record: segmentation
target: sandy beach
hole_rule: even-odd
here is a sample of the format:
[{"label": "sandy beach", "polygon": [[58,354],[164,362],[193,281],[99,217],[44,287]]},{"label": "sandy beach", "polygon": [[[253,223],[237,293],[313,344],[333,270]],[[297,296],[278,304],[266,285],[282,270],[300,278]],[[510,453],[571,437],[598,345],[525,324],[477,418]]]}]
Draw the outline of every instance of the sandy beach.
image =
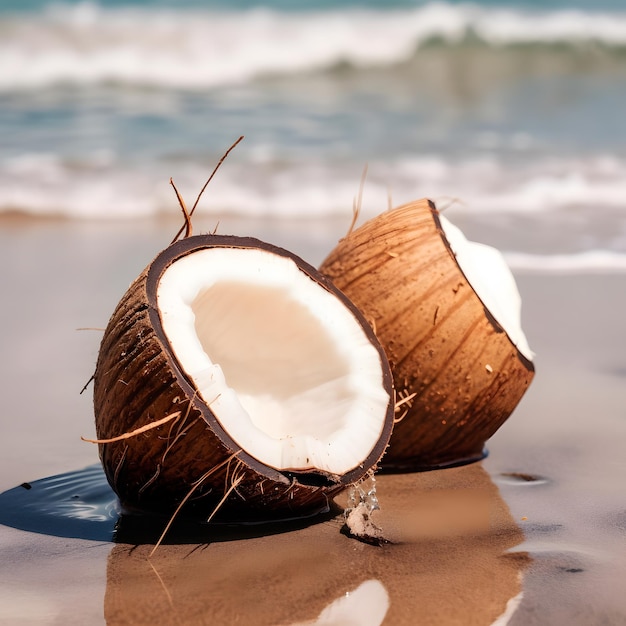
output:
[{"label": "sandy beach", "polygon": [[[536,356],[537,376],[515,412],[488,444],[489,456],[481,463],[428,473],[380,476],[376,482],[381,508],[376,519],[391,543],[381,546],[368,545],[342,534],[341,496],[334,511],[322,519],[279,527],[179,529],[149,558],[160,521],[122,518],[99,471],[96,447],[79,440],[94,433],[90,387],[80,393],[93,371],[102,328],[130,281],[170,241],[179,221],[79,222],[4,218],[0,230],[2,273],[1,375],[4,401],[0,453],[0,623],[26,625],[71,624],[379,624],[585,624],[620,624],[626,620],[624,539],[626,531],[624,498],[626,418],[623,304],[625,281],[624,274],[517,274],[523,301],[523,325]],[[231,219],[220,222],[220,233],[251,235],[287,247],[316,265],[347,228],[343,221],[312,222]],[[197,231],[213,230],[215,218],[196,222]]]},{"label": "sandy beach", "polygon": [[[182,625],[589,626],[626,624],[626,356],[626,124],[626,10],[621,0],[3,0],[0,4],[0,391],[0,626]],[[236,526],[179,519],[152,553],[169,519],[124,512],[105,478],[96,446],[80,439],[95,437],[92,378],[105,325],[131,282],[168,245],[183,222],[171,180],[190,206],[224,152],[243,136],[202,196],[193,219],[194,231],[255,237],[290,250],[318,268],[350,226],[353,202],[360,204],[360,223],[387,209],[426,197],[470,239],[500,249],[515,275],[522,298],[522,325],[535,356],[536,376],[512,415],[486,444],[487,456],[474,464],[428,472],[376,475],[376,522],[385,541],[373,546],[345,534],[343,509],[350,497],[343,492],[324,514],[306,519]],[[404,388],[461,372],[454,358],[463,355],[476,372],[422,396],[435,410],[459,414],[440,419],[439,457],[479,412],[496,414],[516,373],[493,360],[474,362],[491,349],[494,326],[465,332],[476,348],[457,346],[445,336],[415,368],[392,336],[386,347],[389,359],[406,366]],[[414,307],[399,279],[407,256],[385,248],[398,263],[385,280],[388,317],[377,329],[411,328],[399,311],[431,312],[427,296]],[[141,485],[141,499],[171,475],[173,453],[135,481],[125,473],[134,460],[107,447],[125,485]],[[214,334],[214,317],[203,322],[223,345],[247,348],[260,333],[254,323],[245,338],[227,306],[229,324]],[[302,335],[281,340],[294,351],[275,359],[270,331],[264,333],[266,351],[290,373],[292,362],[314,361],[301,351]],[[461,326],[437,299],[432,308],[433,332]],[[102,377],[103,396],[130,409],[153,391],[112,395]],[[488,378],[494,394],[474,402],[469,391]],[[326,393],[323,402],[344,419],[343,398]],[[312,463],[307,447],[301,464],[283,460],[272,465],[299,469]],[[468,454],[479,457],[482,442],[464,438]],[[459,302],[471,291],[463,289],[455,309],[464,322],[472,316]],[[431,380],[420,365],[438,361],[438,375]],[[131,360],[134,325],[120,354]],[[477,322],[486,325],[480,304],[470,297]],[[378,299],[357,282],[363,296],[378,307]],[[158,446],[173,439],[151,429]],[[360,351],[345,349],[361,369]]]}]

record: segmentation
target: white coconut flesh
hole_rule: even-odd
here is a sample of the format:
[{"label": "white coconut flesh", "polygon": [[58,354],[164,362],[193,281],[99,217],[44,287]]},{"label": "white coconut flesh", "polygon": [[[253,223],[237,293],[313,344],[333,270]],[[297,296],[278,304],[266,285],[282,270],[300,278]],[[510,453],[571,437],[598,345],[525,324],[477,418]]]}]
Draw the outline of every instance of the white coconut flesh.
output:
[{"label": "white coconut flesh", "polygon": [[488,311],[503,329],[522,355],[532,362],[533,355],[521,325],[521,298],[514,278],[502,254],[496,248],[467,240],[462,231],[443,216],[439,215],[441,226],[448,242],[465,277]]},{"label": "white coconut flesh", "polygon": [[258,248],[203,248],[176,261],[163,272],[157,288],[157,302],[164,332],[179,364],[223,428],[242,450],[266,465],[281,470],[315,470],[339,476],[363,464],[381,437],[390,398],[384,387],[380,354],[348,307],[337,297],[304,273],[292,259]]}]

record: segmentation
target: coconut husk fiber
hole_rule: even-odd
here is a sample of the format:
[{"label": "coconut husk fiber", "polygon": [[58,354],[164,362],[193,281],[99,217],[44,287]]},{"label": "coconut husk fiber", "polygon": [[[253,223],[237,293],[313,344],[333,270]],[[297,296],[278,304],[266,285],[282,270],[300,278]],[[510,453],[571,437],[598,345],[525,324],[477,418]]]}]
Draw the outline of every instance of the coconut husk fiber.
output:
[{"label": "coconut husk fiber", "polygon": [[478,296],[461,269],[443,231],[438,211],[432,202],[424,198],[380,214],[344,237],[319,267],[359,308],[370,323],[389,359],[398,399],[404,401],[393,432],[389,448],[382,463],[382,469],[406,471],[436,468],[475,461],[483,457],[485,443],[511,414],[528,388],[534,376],[534,365],[518,349]]}]

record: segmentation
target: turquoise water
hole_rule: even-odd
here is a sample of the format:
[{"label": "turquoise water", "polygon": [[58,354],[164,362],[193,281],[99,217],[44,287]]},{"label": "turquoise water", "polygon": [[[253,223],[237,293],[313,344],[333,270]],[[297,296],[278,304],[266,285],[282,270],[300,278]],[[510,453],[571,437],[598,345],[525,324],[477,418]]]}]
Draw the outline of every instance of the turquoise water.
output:
[{"label": "turquoise water", "polygon": [[[448,2],[408,1],[205,2],[195,1],[21,2],[5,0],[0,8],[0,210],[39,215],[59,214],[79,219],[142,217],[177,211],[168,182],[171,175],[189,197],[195,194],[220,156],[239,135],[246,135],[212,185],[205,209],[251,216],[322,217],[349,214],[363,167],[369,165],[362,212],[368,216],[386,208],[390,195],[394,205],[427,195],[443,204],[456,197],[468,213],[512,217],[539,233],[555,228],[567,234],[557,253],[599,253],[614,259],[626,254],[626,129],[622,109],[626,98],[626,8],[617,0],[591,1]],[[510,243],[511,252],[549,254],[556,242],[530,246],[528,238]]]}]

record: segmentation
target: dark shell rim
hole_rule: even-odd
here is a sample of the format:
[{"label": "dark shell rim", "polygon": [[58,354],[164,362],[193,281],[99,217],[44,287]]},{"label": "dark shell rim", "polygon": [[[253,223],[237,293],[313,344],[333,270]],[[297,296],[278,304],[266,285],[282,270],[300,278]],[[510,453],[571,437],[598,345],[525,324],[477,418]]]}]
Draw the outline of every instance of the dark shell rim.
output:
[{"label": "dark shell rim", "polygon": [[[258,474],[276,482],[286,484],[296,481],[303,486],[334,488],[338,484],[349,485],[363,478],[371,468],[375,470],[388,445],[393,427],[394,407],[393,377],[385,352],[368,322],[353,302],[318,270],[295,254],[285,249],[251,237],[205,234],[187,237],[170,245],[155,258],[149,267],[146,279],[146,292],[148,301],[150,322],[162,346],[179,385],[195,408],[199,410],[210,429],[226,448],[236,454],[237,459],[242,461]],[[206,404],[197,397],[196,388],[178,363],[163,329],[157,301],[157,291],[161,276],[176,261],[196,251],[209,248],[257,249],[291,259],[304,274],[336,297],[347,307],[364,331],[368,339],[378,352],[381,365],[383,387],[390,397],[382,430],[377,442],[363,462],[341,475],[329,474],[314,470],[279,470],[263,463],[242,449],[223,428],[214,414]]]},{"label": "dark shell rim", "polygon": [[535,372],[534,362],[522,353],[506,331],[489,310],[480,296],[473,287],[459,263],[453,250],[447,238],[439,217],[439,211],[431,200],[427,200],[435,226],[435,227],[456,266],[471,289],[481,303],[486,317],[491,325],[497,333],[503,333],[516,351],[519,359],[526,369],[531,373]]}]

